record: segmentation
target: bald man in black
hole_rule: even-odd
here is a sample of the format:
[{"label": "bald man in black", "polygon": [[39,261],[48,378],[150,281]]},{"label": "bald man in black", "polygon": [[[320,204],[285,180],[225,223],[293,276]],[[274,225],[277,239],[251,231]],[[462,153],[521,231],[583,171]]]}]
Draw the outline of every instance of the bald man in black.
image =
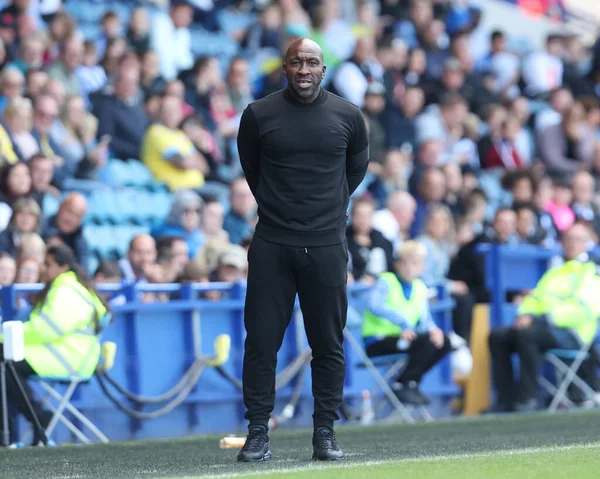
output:
[{"label": "bald man in black", "polygon": [[277,353],[292,315],[295,298],[298,294],[308,340],[312,351],[312,385],[314,400],[313,459],[339,460],[344,456],[336,443],[333,426],[342,403],[345,374],[345,360],[343,348],[343,330],[346,323],[347,301],[346,288],[348,255],[345,235],[349,198],[364,178],[368,164],[368,144],[366,126],[359,109],[349,102],[322,89],[320,85],[326,70],[319,45],[305,38],[292,44],[286,54],[283,70],[288,82],[288,87],[249,105],[242,115],[238,137],[238,148],[244,173],[258,204],[259,219],[248,255],[249,266],[245,313],[246,338],[243,374],[243,390],[249,429],[248,438],[237,459],[241,461],[263,461],[271,458],[268,434],[268,422],[274,406]]}]

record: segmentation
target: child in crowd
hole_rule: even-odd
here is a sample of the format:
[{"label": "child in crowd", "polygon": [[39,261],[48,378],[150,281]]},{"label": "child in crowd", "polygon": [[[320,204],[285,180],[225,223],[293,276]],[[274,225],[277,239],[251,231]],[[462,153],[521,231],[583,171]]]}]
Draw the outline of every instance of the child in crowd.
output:
[{"label": "child in crowd", "polygon": [[420,242],[408,241],[401,245],[397,252],[398,258],[394,266],[395,272],[388,272],[381,275],[371,293],[362,331],[368,357],[405,352],[409,355],[408,363],[394,383],[393,388],[399,400],[405,404],[426,405],[430,400],[420,391],[419,384],[423,376],[451,350],[449,338],[435,325],[430,312],[427,286],[418,278],[424,273],[426,249]]}]

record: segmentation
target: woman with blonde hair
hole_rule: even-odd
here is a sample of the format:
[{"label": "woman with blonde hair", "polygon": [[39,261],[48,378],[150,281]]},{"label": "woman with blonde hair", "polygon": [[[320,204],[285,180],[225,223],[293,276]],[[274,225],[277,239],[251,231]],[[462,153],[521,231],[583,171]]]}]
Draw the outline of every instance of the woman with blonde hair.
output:
[{"label": "woman with blonde hair", "polygon": [[428,212],[423,233],[416,240],[426,248],[425,269],[421,277],[427,286],[443,286],[448,290],[457,304],[453,312],[453,329],[460,336],[467,340],[469,339],[474,298],[469,292],[468,286],[462,281],[454,281],[447,278],[451,260],[457,249],[455,238],[454,220],[450,210],[446,205],[434,205]]},{"label": "woman with blonde hair", "polygon": [[[37,142],[31,133],[33,114],[33,107],[30,99],[19,96],[11,99],[4,110],[3,115],[10,138],[12,142],[12,148],[17,156],[26,161],[39,151],[39,147]],[[6,148],[3,144],[2,151]]]}]

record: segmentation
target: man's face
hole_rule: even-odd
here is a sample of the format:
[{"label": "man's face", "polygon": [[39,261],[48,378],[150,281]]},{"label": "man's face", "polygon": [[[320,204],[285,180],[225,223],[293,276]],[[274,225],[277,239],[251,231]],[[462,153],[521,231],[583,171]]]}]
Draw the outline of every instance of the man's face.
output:
[{"label": "man's face", "polygon": [[319,91],[319,87],[325,74],[326,68],[321,58],[321,54],[312,46],[299,43],[291,49],[283,67],[283,72],[287,79],[288,84],[295,94],[301,99],[311,101],[315,99]]},{"label": "man's face", "polygon": [[128,258],[133,268],[137,275],[144,274],[146,268],[147,268],[155,263],[157,254],[155,243],[151,238],[141,237],[142,238],[137,238],[128,253]]},{"label": "man's face", "polygon": [[50,97],[45,97],[39,101],[34,110],[34,128],[42,135],[47,135],[54,121],[58,115],[58,106],[54,100]]},{"label": "man's face", "polygon": [[515,212],[507,210],[505,210],[498,213],[495,218],[493,226],[496,233],[498,237],[499,242],[506,243],[511,236],[515,234],[516,230],[516,226],[517,220]]},{"label": "man's face", "polygon": [[562,243],[564,251],[564,255],[567,260],[571,260],[576,258],[587,251],[587,244],[589,239],[589,235],[584,225],[576,225],[564,233]]},{"label": "man's face", "polygon": [[62,204],[58,212],[57,219],[57,224],[60,231],[64,234],[72,234],[80,227],[86,212],[86,207],[85,203],[78,201],[69,201]]}]

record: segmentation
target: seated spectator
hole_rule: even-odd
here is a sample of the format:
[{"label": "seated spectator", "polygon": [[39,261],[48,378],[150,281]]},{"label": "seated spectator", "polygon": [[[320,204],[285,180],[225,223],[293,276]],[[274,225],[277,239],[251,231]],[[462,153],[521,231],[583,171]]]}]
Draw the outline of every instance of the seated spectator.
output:
[{"label": "seated spectator", "polygon": [[443,202],[449,208],[453,215],[460,215],[462,212],[462,197],[464,189],[462,172],[460,166],[456,163],[449,163],[440,168],[445,177],[446,193]]},{"label": "seated spectator", "polygon": [[26,78],[26,97],[31,100],[35,98],[40,95],[43,89],[49,80],[46,72],[41,70],[30,70]]},{"label": "seated spectator", "polygon": [[367,353],[370,357],[404,352],[409,354],[408,363],[396,379],[393,389],[399,400],[405,404],[424,405],[430,401],[420,390],[419,385],[425,373],[444,357],[450,351],[450,341],[435,324],[430,313],[427,286],[418,278],[425,269],[426,247],[413,241],[408,241],[398,249],[398,258],[394,265],[395,272],[387,272],[380,276],[370,294],[368,309],[365,314],[362,333]]},{"label": "seated spectator", "polygon": [[576,219],[576,216],[570,205],[573,197],[569,182],[563,178],[556,178],[553,182],[553,195],[551,200],[545,205],[545,209],[550,215],[559,233],[569,229],[574,223]]},{"label": "seated spectator", "polygon": [[572,201],[571,208],[575,214],[577,220],[582,220],[588,222],[592,227],[596,235],[600,235],[600,212],[594,197],[594,178],[588,171],[580,171],[574,174],[571,185],[572,197]]},{"label": "seated spectator", "polygon": [[468,289],[474,296],[476,303],[489,303],[489,292],[486,287],[484,257],[476,251],[478,245],[484,243],[506,244],[517,242],[516,231],[516,214],[512,209],[502,208],[496,211],[494,220],[491,226],[487,228],[472,241],[461,248],[456,256],[451,263],[448,278],[455,281],[462,281],[467,285]]},{"label": "seated spectator", "polygon": [[168,283],[175,282],[178,277],[189,260],[189,253],[187,244],[184,238],[169,236],[159,238],[157,242],[157,263],[161,269],[161,276],[164,282]]},{"label": "seated spectator", "polygon": [[138,55],[142,55],[149,51],[150,51],[150,29],[151,25],[149,13],[147,9],[143,7],[137,7],[132,11],[127,28],[126,37],[130,46]]},{"label": "seated spectator", "polygon": [[200,188],[204,183],[204,174],[208,173],[208,165],[205,159],[194,146],[192,142],[183,131],[178,128],[183,118],[180,100],[173,96],[165,96],[162,101],[160,113],[161,124],[154,124],[148,130],[143,140],[141,154],[141,158],[151,171],[156,179],[167,183],[168,187],[172,190],[187,188]]},{"label": "seated spectator", "polygon": [[480,156],[481,164],[483,169],[493,169],[497,168],[505,170],[511,170],[525,166],[525,163],[519,154],[516,144],[517,136],[521,128],[519,121],[516,117],[509,116],[502,122],[502,130],[501,137],[490,143],[488,148],[482,151],[482,156]]},{"label": "seated spectator", "polygon": [[[93,280],[95,285],[108,284],[121,284],[123,277],[118,263],[114,261],[103,260],[98,265],[94,273]],[[100,298],[112,308],[126,303],[127,299],[124,293],[118,292],[113,292],[109,293],[105,292],[103,293],[98,293],[99,298]]]},{"label": "seated spectator", "polygon": [[[27,378],[36,375],[44,377],[62,377],[69,376],[72,369],[82,377],[88,378],[93,375],[100,356],[100,344],[95,334],[98,330],[98,321],[102,319],[108,310],[95,291],[89,279],[76,263],[73,253],[67,248],[50,248],[45,261],[45,274],[46,286],[36,297],[34,308],[23,328],[25,347],[25,359],[14,364],[17,373],[34,412],[44,429],[48,427],[53,414],[46,410],[34,395],[27,382]],[[20,393],[20,389],[9,374],[7,378],[6,390],[8,401],[32,423],[34,419]],[[35,433],[32,444],[37,445],[41,440]],[[82,334],[78,331],[87,331],[89,334]],[[3,360],[3,352],[0,352],[0,360]]]},{"label": "seated spectator", "polygon": [[380,117],[385,107],[385,87],[379,83],[370,83],[366,91],[362,111],[367,128],[370,156],[370,160],[368,172],[378,176],[381,172],[386,143],[386,133],[382,123]]},{"label": "seated spectator", "polygon": [[12,207],[16,201],[22,198],[28,198],[32,196],[32,184],[30,172],[26,164],[22,163],[16,163],[12,165],[7,165],[0,170],[0,230],[5,230],[12,212]]},{"label": "seated spectator", "polygon": [[[498,411],[529,411],[537,409],[538,378],[543,360],[543,353],[550,349],[579,349],[594,339],[598,326],[597,319],[600,315],[600,304],[598,299],[599,278],[596,265],[588,258],[586,247],[590,238],[588,228],[576,224],[564,233],[563,240],[565,263],[546,272],[532,292],[526,297],[519,307],[514,326],[496,329],[491,332],[489,339],[494,385],[498,393],[497,401],[494,409]],[[511,354],[515,353],[519,356],[520,368],[518,387],[514,381]]]},{"label": "seated spectator", "polygon": [[12,285],[15,281],[17,271],[16,262],[14,257],[7,253],[0,252],[0,287],[4,286],[8,286]]},{"label": "seated spectator", "polygon": [[145,234],[138,234],[133,237],[130,242],[126,257],[119,260],[118,264],[123,278],[127,282],[147,282],[147,272],[149,268],[156,264],[157,252],[155,240],[152,236]]},{"label": "seated spectator", "polygon": [[78,262],[83,268],[87,268],[89,256],[89,249],[87,241],[83,234],[82,222],[87,210],[87,202],[84,196],[79,193],[69,193],[64,199],[60,205],[58,212],[54,215],[49,217],[42,229],[44,238],[57,237],[67,246],[72,249]]},{"label": "seated spectator", "polygon": [[470,227],[472,232],[477,235],[483,232],[485,221],[487,216],[488,204],[487,196],[483,190],[479,189],[475,189],[464,198],[463,202],[464,218],[466,222]]},{"label": "seated spectator", "polygon": [[[245,250],[239,245],[231,245],[219,255],[217,266],[215,270],[209,276],[211,282],[237,283],[241,281],[245,281],[247,272],[247,255]],[[222,291],[210,291],[203,294],[207,299],[216,300],[225,299],[226,293]]]},{"label": "seated spectator", "polygon": [[522,76],[526,87],[524,92],[531,98],[539,97],[543,98],[551,92],[562,86],[563,74],[563,63],[561,57],[564,49],[563,38],[559,35],[551,34],[547,37],[544,49],[532,53],[522,62]]},{"label": "seated spectator", "polygon": [[595,143],[594,133],[585,122],[585,116],[583,107],[580,103],[576,102],[566,115],[561,123],[546,127],[536,132],[536,142],[540,159],[545,165],[549,173],[559,176],[572,174],[579,169],[589,167],[592,162]]},{"label": "seated spectator", "polygon": [[391,242],[396,250],[402,242],[408,238],[411,225],[414,221],[417,204],[415,200],[408,192],[402,191],[397,191],[390,194],[387,199],[385,209],[377,211],[373,217],[373,228],[381,232],[386,239]]},{"label": "seated spectator", "polygon": [[218,182],[227,183],[231,180],[230,167],[224,164],[224,159],[215,136],[208,129],[203,118],[197,115],[186,117],[181,123],[180,128],[192,142],[198,153],[207,161],[207,173],[205,176],[205,182]]},{"label": "seated spectator", "polygon": [[36,233],[31,233],[27,234],[23,234],[17,247],[17,259],[28,257],[34,258],[40,265],[43,265],[46,252],[46,245],[40,235]]},{"label": "seated spectator", "polygon": [[41,218],[41,211],[39,206],[34,199],[28,198],[22,198],[15,202],[12,209],[12,215],[6,229],[0,233],[0,252],[5,252],[16,258],[17,253],[17,249],[20,244],[22,236],[27,234],[40,232]]},{"label": "seated spectator", "polygon": [[233,244],[241,245],[244,240],[252,236],[254,229],[254,222],[256,215],[256,202],[245,178],[238,178],[231,183],[230,190],[230,202],[231,208],[224,218],[223,225],[223,229],[228,233],[230,242]]},{"label": "seated spectator", "polygon": [[37,142],[31,133],[33,108],[30,100],[22,97],[14,97],[7,105],[3,114],[4,125],[0,125],[0,132],[2,143],[0,147],[5,161],[9,163],[15,163],[17,160],[28,161],[39,149]]},{"label": "seated spectator", "polygon": [[142,62],[141,71],[140,86],[146,98],[164,91],[166,83],[160,75],[160,68],[159,59],[157,53],[152,50],[147,50],[141,57]]},{"label": "seated spectator", "polygon": [[190,258],[194,257],[205,242],[205,236],[201,229],[201,222],[203,201],[196,192],[185,190],[180,190],[175,193],[169,214],[164,224],[155,228],[151,232],[152,236],[158,239],[164,236],[175,236],[183,238],[186,241],[189,251]]},{"label": "seated spectator", "polygon": [[17,67],[8,67],[1,70],[0,75],[0,112],[3,112],[4,109],[10,100],[24,95],[25,78],[22,72]]},{"label": "seated spectator", "polygon": [[54,213],[58,208],[60,191],[50,183],[53,177],[54,165],[53,159],[40,154],[35,154],[28,162],[30,173],[32,186],[31,190],[33,198],[38,202],[43,213],[48,214]]},{"label": "seated spectator", "polygon": [[[41,274],[43,265],[41,264],[34,258],[28,256],[20,258],[17,262],[17,271],[15,279],[15,283],[20,284],[31,285],[40,283]],[[25,319],[24,316],[29,314],[33,308],[32,304],[35,300],[35,295],[26,293],[17,293],[16,298],[16,303],[18,310],[18,317]]]},{"label": "seated spectator", "polygon": [[103,137],[100,142],[96,141],[98,120],[86,111],[83,98],[79,96],[72,96],[67,99],[62,113],[58,121],[54,121],[50,134],[54,142],[61,145],[61,151],[69,176],[88,177],[98,168],[102,167],[108,159],[108,150],[111,138]]},{"label": "seated spectator", "polygon": [[85,41],[81,63],[77,68],[75,72],[80,86],[80,93],[87,106],[91,106],[90,95],[102,89],[106,85],[107,77],[103,67],[97,64],[98,58],[96,44],[92,41]]},{"label": "seated spectator", "polygon": [[193,18],[193,7],[185,1],[172,2],[169,13],[159,12],[152,17],[151,40],[151,48],[158,53],[161,67],[161,76],[168,81],[176,78],[178,73],[192,67],[193,61],[191,50],[191,38],[189,28]]},{"label": "seated spectator", "polygon": [[345,232],[349,255],[352,265],[352,275],[355,281],[362,281],[369,284],[374,283],[376,278],[385,272],[392,271],[394,259],[392,243],[383,237],[381,233],[373,228],[373,217],[375,206],[371,200],[358,198],[353,204],[350,217],[350,224]]},{"label": "seated spectator", "polygon": [[542,243],[546,237],[546,233],[539,223],[534,206],[530,203],[515,203],[513,207],[517,215],[516,232],[520,242],[527,244],[533,244],[538,245]]},{"label": "seated spectator", "polygon": [[52,138],[50,135],[51,128],[59,113],[59,106],[56,100],[49,95],[43,94],[36,98],[34,106],[32,135],[36,140],[39,148],[38,153],[53,159],[55,169],[54,170],[55,175],[53,180],[61,182],[68,176],[69,171],[64,169],[65,166],[60,147]]},{"label": "seated spectator", "polygon": [[533,199],[533,203],[538,221],[544,233],[544,238],[542,241],[542,245],[546,247],[550,247],[555,245],[558,238],[558,230],[552,216],[547,209],[548,204],[551,202],[554,195],[554,189],[552,180],[547,177],[543,177],[538,182],[536,186]]},{"label": "seated spectator", "polygon": [[208,270],[204,264],[200,260],[194,259],[188,262],[184,267],[182,271],[177,280],[177,282],[182,284],[187,283],[205,283],[209,282],[209,274]]},{"label": "seated spectator", "polygon": [[251,54],[258,54],[262,49],[269,48],[279,50],[283,40],[282,35],[282,14],[281,7],[275,2],[259,6],[258,7],[260,11],[258,19],[247,30],[241,43],[244,48]]},{"label": "seated spectator", "polygon": [[202,211],[201,226],[202,231],[207,240],[211,238],[216,238],[224,241],[229,242],[229,234],[223,229],[224,219],[224,208],[221,202],[211,199],[206,201]]},{"label": "seated spectator", "polygon": [[165,84],[163,92],[162,92],[164,97],[171,96],[175,97],[180,100],[182,118],[188,117],[194,114],[194,110],[192,106],[185,102],[185,87],[182,81],[176,79],[169,82]]},{"label": "seated spectator", "polygon": [[501,183],[503,189],[510,192],[512,196],[513,204],[518,203],[531,203],[533,200],[535,185],[534,177],[531,171],[526,169],[518,169],[507,172],[502,178]]},{"label": "seated spectator", "polygon": [[417,206],[415,214],[415,218],[411,226],[410,232],[411,238],[418,236],[422,232],[427,211],[432,205],[440,204],[446,194],[445,175],[438,169],[430,169],[424,173],[419,184],[419,193],[416,198]]},{"label": "seated spectator", "polygon": [[427,287],[433,287],[444,286],[449,291],[456,303],[453,313],[453,330],[460,336],[468,341],[470,336],[472,313],[474,298],[469,292],[468,287],[464,282],[448,280],[447,276],[450,268],[450,262],[456,251],[455,230],[451,211],[444,205],[436,205],[429,210],[425,223],[424,233],[415,240],[426,247],[425,270],[420,277]]},{"label": "seated spectator", "polygon": [[106,135],[111,137],[110,151],[112,156],[124,160],[132,158],[140,159],[140,149],[148,124],[148,119],[144,110],[137,97],[139,86],[139,69],[132,67],[125,68],[124,65],[118,72],[114,86],[114,94],[103,94],[95,101],[93,112],[98,119],[98,131],[97,135],[100,139]]},{"label": "seated spectator", "polygon": [[374,198],[378,209],[384,208],[389,194],[395,191],[407,189],[411,159],[410,154],[405,150],[392,149],[385,154],[381,173],[368,185],[367,190]]},{"label": "seated spectator", "polygon": [[58,81],[65,87],[65,93],[69,96],[77,96],[81,94],[80,83],[76,71],[82,61],[84,49],[82,40],[77,36],[73,36],[63,41],[60,45],[60,55],[58,59],[48,67],[47,72],[50,78]]}]

